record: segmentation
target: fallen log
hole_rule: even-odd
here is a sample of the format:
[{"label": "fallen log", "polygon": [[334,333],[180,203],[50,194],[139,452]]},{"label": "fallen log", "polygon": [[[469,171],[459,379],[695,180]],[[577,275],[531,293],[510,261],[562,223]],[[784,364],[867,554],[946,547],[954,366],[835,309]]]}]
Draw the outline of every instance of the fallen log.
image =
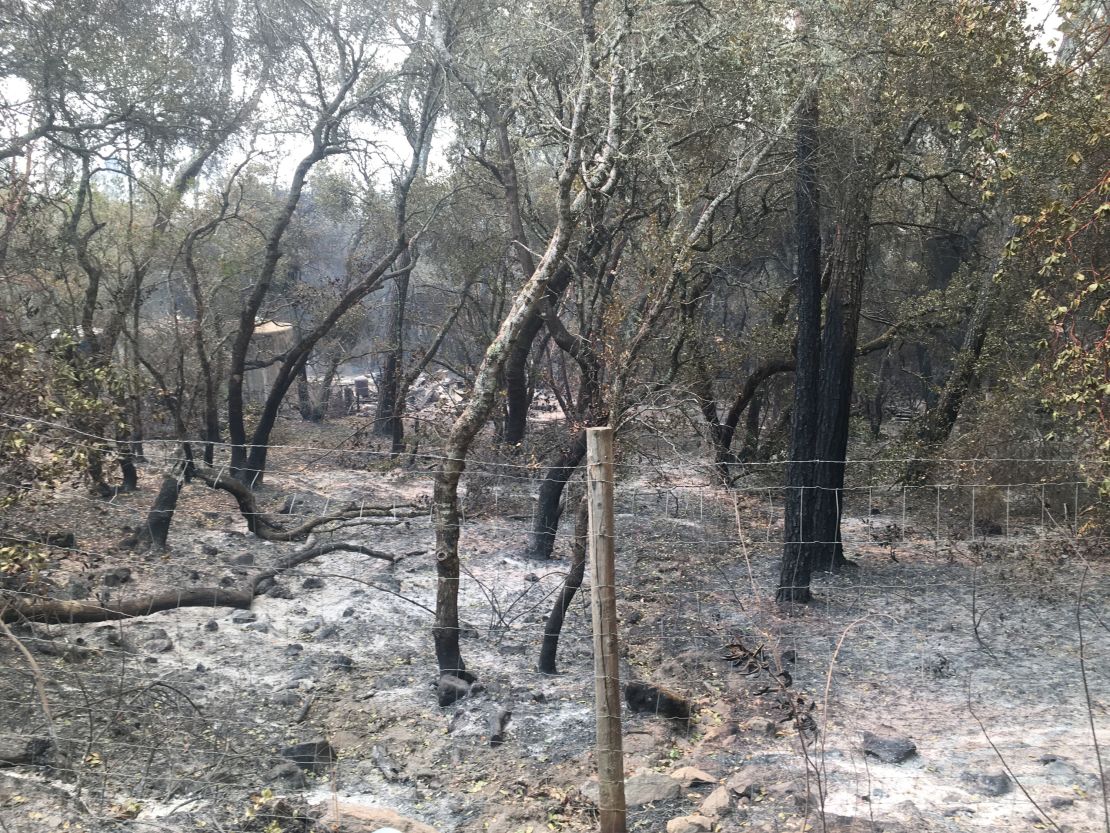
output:
[{"label": "fallen log", "polygon": [[339,551],[360,553],[392,563],[397,559],[393,555],[350,542],[328,542],[304,548],[281,558],[272,566],[248,576],[242,586],[237,588],[205,587],[168,591],[103,603],[5,594],[0,599],[0,622],[27,621],[60,624],[92,623],[139,617],[162,611],[190,607],[221,607],[249,609],[261,583],[299,565],[326,554]]}]

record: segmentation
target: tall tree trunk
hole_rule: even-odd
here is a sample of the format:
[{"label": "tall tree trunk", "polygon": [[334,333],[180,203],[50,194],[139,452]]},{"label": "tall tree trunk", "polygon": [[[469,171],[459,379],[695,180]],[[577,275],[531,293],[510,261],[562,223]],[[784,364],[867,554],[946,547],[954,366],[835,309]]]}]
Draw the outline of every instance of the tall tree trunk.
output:
[{"label": "tall tree trunk", "polygon": [[797,320],[795,387],[786,481],[783,557],[777,597],[781,602],[807,602],[811,600],[810,583],[812,564],[809,554],[814,537],[808,503],[812,501],[813,463],[816,447],[820,361],[821,265],[820,211],[817,162],[819,109],[818,92],[815,86],[809,91],[799,113],[796,140],[795,224],[797,249]]},{"label": "tall tree trunk", "polygon": [[316,410],[313,403],[311,393],[307,372],[307,362],[301,366],[297,376],[298,411],[303,421],[316,421]]},{"label": "tall tree trunk", "polygon": [[830,259],[830,279],[822,338],[817,441],[816,445],[815,490],[811,509],[815,544],[811,556],[813,569],[838,571],[846,565],[841,543],[840,522],[843,509],[843,490],[863,285],[868,262],[872,186],[861,175],[866,166],[853,172]]},{"label": "tall tree trunk", "polygon": [[378,399],[374,422],[374,433],[380,436],[392,437],[397,433],[394,416],[403,374],[404,336],[408,290],[410,281],[408,268],[413,264],[410,250],[406,249],[398,259],[398,267],[404,270],[395,281],[395,301],[390,322],[390,344],[385,356],[381,377],[378,386]]}]

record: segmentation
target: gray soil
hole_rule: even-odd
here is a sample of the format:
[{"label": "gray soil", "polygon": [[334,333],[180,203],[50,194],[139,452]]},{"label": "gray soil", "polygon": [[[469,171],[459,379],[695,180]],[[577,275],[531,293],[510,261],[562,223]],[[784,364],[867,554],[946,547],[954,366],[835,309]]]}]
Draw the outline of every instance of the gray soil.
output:
[{"label": "gray soil", "polygon": [[[316,817],[334,803],[387,807],[445,833],[506,833],[593,829],[593,680],[588,594],[576,599],[565,624],[556,677],[534,671],[544,620],[567,565],[565,542],[551,562],[522,557],[537,483],[535,469],[474,465],[468,475],[461,592],[464,656],[482,686],[451,707],[437,707],[430,630],[435,581],[430,518],[431,461],[407,467],[291,449],[277,452],[261,501],[274,509],[296,493],[295,515],[349,501],[417,507],[417,515],[355,526],[334,534],[398,556],[395,564],[352,553],[332,553],[283,574],[249,611],[188,607],[114,624],[12,626],[34,660],[53,719],[46,721],[33,670],[9,638],[0,639],[0,758],[18,759],[29,738],[51,747],[0,769],[0,831],[223,830],[311,830]],[[927,506],[902,511],[900,492],[848,514],[845,549],[859,567],[852,575],[819,577],[815,605],[787,610],[771,604],[782,521],[764,489],[727,493],[694,468],[637,463],[623,467],[618,486],[618,560],[623,676],[665,686],[691,701],[696,713],[688,732],[650,713],[625,716],[625,749],[628,774],[696,766],[733,786],[732,809],[716,830],[1108,830],[1094,731],[1105,755],[1110,746],[1110,559],[1082,538],[1015,513],[1000,536],[939,531]],[[115,549],[127,527],[142,521],[157,480],[151,466],[142,492],[102,504],[73,489],[22,509],[24,523],[76,531],[77,549],[56,552],[40,578],[56,595],[141,594],[154,590],[233,584],[303,544],[271,544],[250,537],[228,496],[194,484],[185,489],[166,554]],[[631,809],[630,831],[663,831],[669,819],[694,813],[712,784]],[[281,756],[282,748],[325,738],[338,755],[308,774]],[[914,745],[906,759],[890,763],[864,751],[864,732]],[[501,708],[513,711],[503,745],[490,747],[490,720]],[[132,571],[117,587],[104,571],[121,565]],[[300,435],[304,445],[329,446],[333,435]]]}]

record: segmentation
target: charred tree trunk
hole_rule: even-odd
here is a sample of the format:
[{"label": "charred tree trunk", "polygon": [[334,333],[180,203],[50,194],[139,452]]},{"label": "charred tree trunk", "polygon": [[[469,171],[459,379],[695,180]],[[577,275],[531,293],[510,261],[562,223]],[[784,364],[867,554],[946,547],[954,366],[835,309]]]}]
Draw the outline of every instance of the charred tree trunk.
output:
[{"label": "charred tree trunk", "polygon": [[586,433],[584,428],[579,428],[570,443],[546,470],[539,491],[536,513],[527,551],[529,557],[539,559],[549,559],[553,553],[561,512],[561,500],[565,487],[584,457],[586,449]]},{"label": "charred tree trunk", "polygon": [[185,467],[185,463],[179,463],[174,469],[163,477],[161,486],[144,524],[137,536],[138,542],[149,544],[152,550],[161,550],[166,547],[169,533],[181,490]]},{"label": "charred tree trunk", "polygon": [[557,651],[565,616],[583,582],[585,569],[588,533],[588,503],[584,495],[578,506],[575,516],[575,527],[570,568],[564,580],[563,586],[546,620],[543,639],[537,667],[542,674],[557,674]]},{"label": "charred tree trunk", "polygon": [[398,259],[398,267],[404,271],[395,281],[395,301],[390,324],[390,344],[384,360],[381,378],[378,385],[378,398],[374,423],[374,433],[380,436],[393,437],[397,432],[395,425],[396,404],[400,394],[403,372],[404,340],[407,300],[409,288],[409,270],[413,259],[407,248]]},{"label": "charred tree trunk", "polygon": [[780,602],[809,602],[812,565],[810,554],[813,531],[808,503],[812,501],[813,463],[816,447],[820,361],[821,283],[821,242],[817,160],[819,111],[817,88],[809,91],[799,114],[796,138],[795,222],[797,249],[797,298],[798,314],[794,403],[786,478],[784,548],[777,597]]},{"label": "charred tree trunk", "polygon": [[830,261],[830,280],[822,339],[814,497],[811,510],[815,545],[811,554],[813,570],[841,571],[847,564],[841,542],[840,523],[843,507],[843,489],[863,284],[867,266],[869,246],[871,187],[868,181],[849,182],[849,189]]},{"label": "charred tree trunk", "polygon": [[307,365],[302,365],[297,377],[298,411],[303,421],[316,421],[316,410],[313,404],[307,372]]}]

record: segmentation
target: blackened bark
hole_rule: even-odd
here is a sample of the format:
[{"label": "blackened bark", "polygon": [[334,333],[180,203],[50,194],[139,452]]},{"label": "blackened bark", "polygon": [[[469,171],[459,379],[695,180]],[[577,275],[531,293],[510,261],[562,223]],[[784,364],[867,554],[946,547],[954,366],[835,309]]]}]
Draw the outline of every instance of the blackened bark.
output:
[{"label": "blackened bark", "polygon": [[807,501],[812,501],[813,463],[816,447],[817,421],[817,398],[819,386],[821,298],[821,258],[820,213],[817,162],[819,108],[817,90],[815,86],[808,93],[799,113],[796,140],[795,220],[797,251],[797,298],[798,314],[794,403],[786,478],[784,548],[777,597],[780,602],[807,602],[811,600],[810,582],[812,565],[808,545],[813,539]]},{"label": "blackened bark", "polygon": [[568,445],[546,469],[539,490],[536,513],[527,551],[528,556],[537,559],[549,559],[553,553],[560,518],[560,504],[565,487],[584,457],[586,449],[586,431],[582,427],[575,434]]},{"label": "blackened bark", "polygon": [[858,174],[850,181],[830,261],[830,280],[822,338],[815,476],[812,510],[815,544],[810,556],[813,570],[839,571],[847,564],[841,544],[840,523],[843,507],[843,490],[862,293],[869,248],[871,188]]},{"label": "blackened bark", "polygon": [[395,300],[390,323],[390,343],[384,359],[382,372],[378,387],[378,398],[374,423],[374,434],[393,437],[398,433],[396,426],[396,407],[403,375],[404,335],[408,292],[410,282],[408,269],[412,263],[411,253],[407,248],[398,259],[398,268],[404,270],[395,281]]},{"label": "blackened bark", "polygon": [[182,482],[182,466],[177,466],[174,470],[164,476],[157,496],[147,516],[145,524],[137,536],[139,541],[147,543],[154,549],[160,550],[166,547],[168,536],[180,494]]},{"label": "blackened bark", "polygon": [[[532,391],[529,382],[529,360],[535,339],[544,327],[544,321],[538,306],[529,316],[524,325],[520,340],[515,344],[506,361],[503,373],[506,397],[506,415],[501,441],[508,446],[515,446],[523,442],[527,429],[527,414],[531,405]],[[543,301],[554,308],[574,273],[565,263],[556,272],[549,283]]]},{"label": "blackened bark", "polygon": [[557,674],[557,653],[560,636],[566,613],[583,582],[586,563],[588,520],[588,503],[584,495],[578,506],[575,516],[575,529],[571,564],[560,592],[547,619],[538,662],[538,670],[545,674]]}]

